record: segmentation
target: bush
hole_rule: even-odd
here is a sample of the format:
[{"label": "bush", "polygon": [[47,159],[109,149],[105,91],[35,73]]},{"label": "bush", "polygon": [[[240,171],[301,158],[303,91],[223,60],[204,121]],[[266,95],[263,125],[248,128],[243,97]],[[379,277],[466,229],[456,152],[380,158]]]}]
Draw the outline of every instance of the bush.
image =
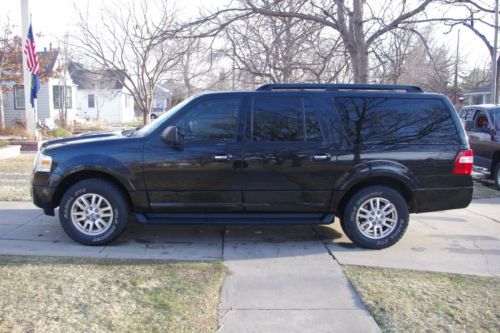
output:
[{"label": "bush", "polygon": [[48,131],[47,134],[50,137],[58,138],[59,137],[66,137],[71,135],[71,132],[63,128],[55,128],[55,129]]},{"label": "bush", "polygon": [[8,141],[6,140],[0,140],[0,148],[8,146]]}]

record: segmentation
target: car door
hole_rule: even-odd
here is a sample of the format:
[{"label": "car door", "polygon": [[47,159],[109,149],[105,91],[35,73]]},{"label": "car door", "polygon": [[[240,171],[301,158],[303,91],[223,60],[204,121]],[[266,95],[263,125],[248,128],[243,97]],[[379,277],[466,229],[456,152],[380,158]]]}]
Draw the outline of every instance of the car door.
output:
[{"label": "car door", "polygon": [[317,108],[309,97],[283,92],[257,92],[252,98],[246,119],[244,165],[243,193],[245,209],[250,212],[326,212],[331,197],[335,165],[335,159],[332,155],[330,144],[325,138],[325,128],[321,123]]},{"label": "car door", "polygon": [[492,128],[491,123],[489,120],[487,112],[482,110],[476,110],[473,121],[473,126],[469,129],[468,134],[469,138],[469,142],[474,152],[474,160],[475,164],[485,168],[489,168],[491,164],[491,160]]},{"label": "car door", "polygon": [[241,133],[243,125],[241,112],[243,104],[243,96],[231,94],[223,96],[219,94],[205,96],[188,105],[185,110],[181,110],[166,126],[176,126],[184,142],[180,147],[174,148],[164,143],[160,137],[153,138],[145,144],[144,155],[144,176],[151,207],[154,211],[175,212],[235,212],[242,211],[242,189],[240,168],[242,160]]}]

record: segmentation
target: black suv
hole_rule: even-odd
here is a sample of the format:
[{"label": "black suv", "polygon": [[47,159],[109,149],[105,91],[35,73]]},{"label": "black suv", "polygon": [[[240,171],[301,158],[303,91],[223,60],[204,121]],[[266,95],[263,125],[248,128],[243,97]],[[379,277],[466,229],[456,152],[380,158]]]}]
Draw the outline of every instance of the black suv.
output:
[{"label": "black suv", "polygon": [[139,223],[297,223],[330,224],[338,216],[344,232],[357,245],[368,248],[384,248],[398,242],[408,226],[409,214],[466,207],[470,203],[473,192],[471,174],[473,159],[460,119],[448,99],[442,95],[425,93],[418,87],[407,86],[329,84],[270,84],[248,92],[205,93],[188,99],[140,129],[113,133],[99,133],[49,141],[43,144],[37,158],[32,180],[33,202],[51,216],[58,205],[61,225],[70,237],[83,244],[104,244],[116,238],[124,230],[132,212]]},{"label": "black suv", "polygon": [[491,176],[495,181],[497,187],[500,191],[500,105],[473,105],[463,107],[460,112],[460,117],[463,122],[468,135],[470,144],[475,154],[475,164],[488,170]]}]

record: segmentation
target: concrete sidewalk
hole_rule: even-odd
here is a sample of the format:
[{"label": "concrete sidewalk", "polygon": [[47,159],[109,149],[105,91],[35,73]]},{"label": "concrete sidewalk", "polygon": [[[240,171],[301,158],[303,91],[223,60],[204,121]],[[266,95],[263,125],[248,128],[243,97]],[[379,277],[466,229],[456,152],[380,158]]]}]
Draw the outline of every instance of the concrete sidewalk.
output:
[{"label": "concrete sidewalk", "polygon": [[221,294],[220,325],[220,332],[380,332],[379,328],[344,275],[338,263],[329,254],[310,226],[270,226],[228,227],[224,245],[224,260],[227,271]]},{"label": "concrete sidewalk", "polygon": [[376,250],[367,250],[354,247],[342,232],[338,223],[328,226],[316,226],[315,230],[328,244],[329,249],[340,264],[365,265],[365,266],[420,270],[500,277],[500,198],[475,200],[465,209],[411,215],[409,227],[405,235],[398,243],[391,247],[380,251]]}]

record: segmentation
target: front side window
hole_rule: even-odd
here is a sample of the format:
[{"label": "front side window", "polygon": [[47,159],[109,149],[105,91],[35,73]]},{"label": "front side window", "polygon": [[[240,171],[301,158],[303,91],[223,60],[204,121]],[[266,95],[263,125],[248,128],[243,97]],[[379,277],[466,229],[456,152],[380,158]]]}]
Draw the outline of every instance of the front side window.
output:
[{"label": "front side window", "polygon": [[370,97],[336,97],[334,102],[348,136],[352,143],[359,144],[460,144],[460,138],[450,113],[444,104],[438,99],[421,99]]},{"label": "front side window", "polygon": [[482,111],[477,111],[476,114],[474,122],[474,129],[476,130],[487,129],[489,128],[489,124],[488,119],[486,112]]},{"label": "front side window", "polygon": [[207,100],[197,104],[184,114],[181,117],[175,124],[178,128],[179,132],[183,135],[185,143],[194,142],[226,142],[235,141],[236,137],[238,118],[241,106],[241,98],[226,98],[224,99]]},{"label": "front side window", "polygon": [[24,90],[24,86],[14,86],[14,105],[15,109],[24,109],[25,107]]}]

